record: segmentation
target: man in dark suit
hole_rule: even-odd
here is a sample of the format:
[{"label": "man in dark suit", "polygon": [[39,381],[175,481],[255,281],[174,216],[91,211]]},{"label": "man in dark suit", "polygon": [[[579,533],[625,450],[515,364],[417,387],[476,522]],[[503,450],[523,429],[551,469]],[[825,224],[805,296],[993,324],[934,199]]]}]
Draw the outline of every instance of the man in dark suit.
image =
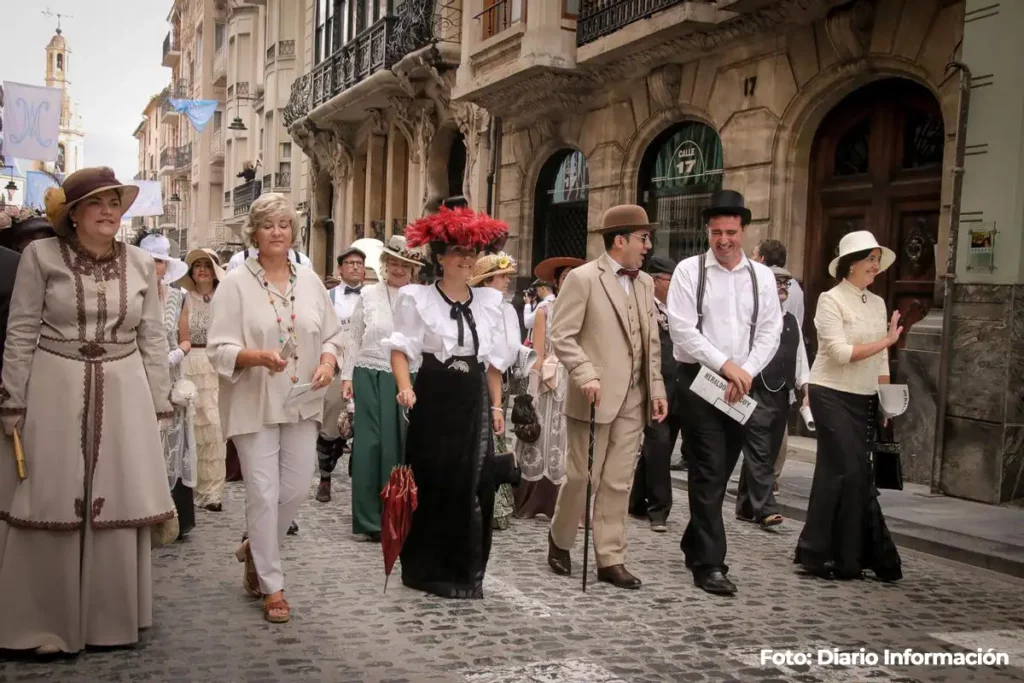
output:
[{"label": "man in dark suit", "polygon": [[654,280],[654,294],[661,349],[661,370],[665,385],[670,409],[668,418],[662,422],[650,424],[645,428],[642,454],[635,471],[630,500],[630,512],[634,515],[649,518],[652,531],[661,532],[667,531],[666,521],[672,504],[672,488],[670,474],[671,455],[680,431],[678,411],[672,410],[673,392],[677,371],[677,364],[672,353],[673,349],[665,307],[670,283],[677,264],[668,257],[656,255],[649,259],[647,270]]},{"label": "man in dark suit", "polygon": [[0,370],[2,370],[3,354],[6,339],[9,308],[20,256],[17,252],[0,246]]}]

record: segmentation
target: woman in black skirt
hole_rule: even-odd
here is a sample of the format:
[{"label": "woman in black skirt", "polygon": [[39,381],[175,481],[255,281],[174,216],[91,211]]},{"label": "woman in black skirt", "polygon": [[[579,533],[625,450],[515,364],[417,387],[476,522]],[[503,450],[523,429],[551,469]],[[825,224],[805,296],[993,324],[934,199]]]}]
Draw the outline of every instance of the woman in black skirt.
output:
[{"label": "woman in black skirt", "polygon": [[[440,213],[418,220],[405,231],[408,246],[429,245],[431,259],[441,279],[431,285],[410,285],[401,289],[396,303],[393,334],[382,343],[390,352],[400,405],[409,409],[405,462],[411,467],[418,490],[418,504],[401,555],[403,585],[448,598],[483,598],[482,583],[491,545],[493,501],[497,484],[492,433],[504,431],[500,377],[516,359],[505,342],[501,292],[491,288],[470,288],[468,284],[479,252],[497,243],[508,231],[504,224],[465,208],[450,210],[442,207]],[[420,360],[414,386],[409,371]]]},{"label": "woman in black skirt", "polygon": [[895,262],[895,253],[879,245],[870,232],[860,231],[848,234],[840,241],[839,256],[830,263],[829,271],[840,283],[819,297],[815,318],[819,349],[810,375],[810,405],[817,427],[818,444],[815,470],[806,521],[798,542],[795,561],[808,572],[825,579],[861,579],[863,569],[871,569],[880,580],[893,581],[902,578],[900,556],[885,524],[874,483],[869,448],[875,429],[878,384],[889,383],[888,349],[900,339],[899,312],[894,312],[889,320],[884,300],[867,290],[876,277]]}]

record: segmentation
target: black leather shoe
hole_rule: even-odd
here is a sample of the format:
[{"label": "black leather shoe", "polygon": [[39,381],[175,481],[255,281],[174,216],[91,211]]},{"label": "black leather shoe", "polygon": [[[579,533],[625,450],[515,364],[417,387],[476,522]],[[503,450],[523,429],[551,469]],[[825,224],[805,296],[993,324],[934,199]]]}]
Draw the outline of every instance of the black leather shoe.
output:
[{"label": "black leather shoe", "polygon": [[694,585],[709,593],[720,595],[734,595],[737,591],[737,587],[719,570],[714,570],[698,575],[694,574]]},{"label": "black leather shoe", "polygon": [[825,580],[834,580],[837,578],[834,561],[827,561],[823,563],[815,565],[804,564],[800,565],[803,571],[809,574]]},{"label": "black leather shoe", "polygon": [[599,581],[610,583],[618,588],[631,589],[639,589],[642,585],[642,581],[627,571],[624,565],[615,565],[607,567],[598,568],[597,575]]},{"label": "black leather shoe", "polygon": [[548,562],[551,569],[558,575],[567,576],[571,575],[571,557],[569,551],[559,548],[554,542],[549,531],[549,539]]},{"label": "black leather shoe", "polygon": [[287,535],[296,535],[299,530],[297,523],[293,521],[290,526],[287,532]]}]

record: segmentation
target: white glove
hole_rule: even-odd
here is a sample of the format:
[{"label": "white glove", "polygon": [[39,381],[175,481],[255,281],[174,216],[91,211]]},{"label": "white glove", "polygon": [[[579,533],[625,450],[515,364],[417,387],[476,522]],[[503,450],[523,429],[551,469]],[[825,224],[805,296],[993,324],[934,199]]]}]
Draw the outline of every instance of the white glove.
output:
[{"label": "white glove", "polygon": [[169,352],[168,357],[168,362],[171,367],[176,367],[182,361],[185,356],[185,352],[179,347]]}]

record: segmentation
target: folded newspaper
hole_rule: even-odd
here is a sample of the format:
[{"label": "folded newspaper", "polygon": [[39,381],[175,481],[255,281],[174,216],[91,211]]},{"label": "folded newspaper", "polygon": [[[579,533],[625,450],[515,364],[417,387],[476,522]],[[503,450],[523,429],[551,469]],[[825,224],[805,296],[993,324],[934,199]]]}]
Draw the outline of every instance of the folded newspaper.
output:
[{"label": "folded newspaper", "polygon": [[882,414],[886,419],[902,415],[906,410],[909,404],[909,387],[905,384],[880,384],[877,391]]},{"label": "folded newspaper", "polygon": [[742,425],[747,422],[757,406],[757,402],[746,395],[736,403],[731,404],[725,401],[725,394],[728,384],[726,380],[716,373],[702,366],[697,376],[690,387],[693,392],[724,413]]}]

